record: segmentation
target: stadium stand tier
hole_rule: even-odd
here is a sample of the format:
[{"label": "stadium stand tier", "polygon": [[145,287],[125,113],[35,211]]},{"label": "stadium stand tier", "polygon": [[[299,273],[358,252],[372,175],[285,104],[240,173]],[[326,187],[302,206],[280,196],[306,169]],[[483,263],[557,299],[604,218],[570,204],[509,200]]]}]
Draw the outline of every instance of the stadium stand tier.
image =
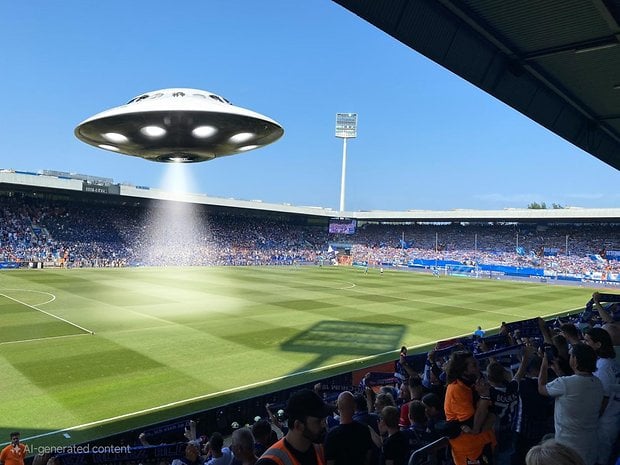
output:
[{"label": "stadium stand tier", "polygon": [[[6,267],[40,263],[46,266],[86,267],[153,265],[250,265],[316,263],[334,260],[365,266],[394,266],[418,269],[439,269],[451,274],[477,275],[493,273],[504,275],[574,280],[617,281],[620,268],[619,209],[556,209],[547,211],[515,210],[496,212],[462,211],[438,212],[352,212],[348,217],[357,224],[350,235],[329,233],[328,224],[336,213],[305,207],[281,206],[256,202],[227,200],[223,205],[212,198],[188,197],[175,202],[167,192],[133,187],[124,195],[125,188],[106,179],[88,176],[78,179],[57,175],[12,173],[0,173],[3,221],[0,231],[0,261]],[[84,190],[84,186],[99,185],[107,191]],[[136,197],[137,193],[149,193],[144,197]],[[496,218],[483,218],[496,213]]]}]

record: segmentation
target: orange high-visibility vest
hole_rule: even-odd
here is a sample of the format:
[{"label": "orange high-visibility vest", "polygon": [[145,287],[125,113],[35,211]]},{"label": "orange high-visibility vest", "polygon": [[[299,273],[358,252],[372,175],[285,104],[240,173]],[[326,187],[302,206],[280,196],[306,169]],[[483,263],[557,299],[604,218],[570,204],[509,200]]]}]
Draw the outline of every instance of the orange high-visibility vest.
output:
[{"label": "orange high-visibility vest", "polygon": [[[291,453],[284,443],[284,438],[282,438],[271,446],[271,447],[262,454],[260,458],[266,458],[275,462],[279,465],[300,465],[299,461]],[[325,465],[322,449],[320,445],[315,444],[314,446],[316,457],[316,461],[317,465]]]}]

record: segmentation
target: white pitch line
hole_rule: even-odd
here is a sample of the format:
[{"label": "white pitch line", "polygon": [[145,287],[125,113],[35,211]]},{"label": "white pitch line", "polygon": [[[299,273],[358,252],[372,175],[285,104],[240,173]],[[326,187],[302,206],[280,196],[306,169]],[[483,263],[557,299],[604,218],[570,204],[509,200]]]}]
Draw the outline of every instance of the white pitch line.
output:
[{"label": "white pitch line", "polygon": [[21,340],[13,341],[0,342],[0,345],[4,345],[22,343],[37,341],[48,340],[52,339],[65,338],[82,336],[86,336],[90,334],[83,333],[79,333],[81,334],[76,334],[56,336],[44,337],[40,338],[26,339]]},{"label": "white pitch line", "polygon": [[39,293],[46,294],[47,294],[51,296],[51,297],[52,298],[47,301],[40,303],[35,304],[34,306],[36,307],[45,305],[52,302],[56,300],[56,296],[53,294],[45,292],[41,292]]},{"label": "white pitch line", "polygon": [[32,309],[40,312],[57,319],[73,326],[77,328],[90,334],[94,334],[94,332],[63,318],[45,311],[34,306],[26,303],[14,298],[0,292],[0,296],[3,296],[20,304],[28,307]]},{"label": "white pitch line", "polygon": [[341,281],[349,285],[348,287],[344,287],[336,288],[339,290],[346,290],[351,289],[356,287],[356,284],[351,282],[345,281]]},{"label": "white pitch line", "polygon": [[45,305],[52,302],[56,300],[56,296],[53,294],[48,292],[26,289],[3,289],[3,291],[9,291],[28,292],[42,294],[44,294],[52,297],[47,301],[41,303],[33,304],[33,306],[40,306]]}]

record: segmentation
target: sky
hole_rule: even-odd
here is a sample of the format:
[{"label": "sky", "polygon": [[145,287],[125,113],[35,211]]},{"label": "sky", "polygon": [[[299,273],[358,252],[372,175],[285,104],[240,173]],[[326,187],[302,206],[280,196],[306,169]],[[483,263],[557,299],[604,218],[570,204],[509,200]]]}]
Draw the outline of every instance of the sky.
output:
[{"label": "sky", "polygon": [[358,138],[348,140],[345,210],[474,209],[526,208],[532,202],[596,208],[620,206],[619,172],[576,147],[329,0],[200,0],[152,1],[134,0],[32,0],[5,3],[0,16],[0,82],[4,90],[0,112],[0,168],[30,171],[55,170],[113,178],[115,182],[161,188],[168,165],[110,152],[84,144],[74,136],[75,126],[92,115],[124,103],[141,94],[162,88],[187,87],[211,91],[238,105],[268,116],[282,124],[286,133],[279,141],[260,149],[207,162],[183,165],[190,180],[184,190],[213,196],[306,206],[339,208],[343,140],[335,137],[336,113],[358,113]]}]

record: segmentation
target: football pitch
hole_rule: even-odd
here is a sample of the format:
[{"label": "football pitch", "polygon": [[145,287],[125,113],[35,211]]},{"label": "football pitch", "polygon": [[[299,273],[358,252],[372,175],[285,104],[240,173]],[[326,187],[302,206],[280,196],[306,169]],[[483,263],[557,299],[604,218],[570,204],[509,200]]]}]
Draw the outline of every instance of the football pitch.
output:
[{"label": "football pitch", "polygon": [[478,324],[486,329],[498,327],[501,321],[515,321],[536,316],[552,316],[584,306],[593,289],[484,279],[466,279],[387,270],[382,275],[375,269],[366,274],[360,268],[312,267],[241,267],[153,268],[0,271],[0,372],[4,373],[0,389],[0,438],[8,438],[9,431],[20,430],[30,444],[60,444],[84,441],[344,372],[396,359],[400,346],[421,347],[434,341],[471,333]]}]

